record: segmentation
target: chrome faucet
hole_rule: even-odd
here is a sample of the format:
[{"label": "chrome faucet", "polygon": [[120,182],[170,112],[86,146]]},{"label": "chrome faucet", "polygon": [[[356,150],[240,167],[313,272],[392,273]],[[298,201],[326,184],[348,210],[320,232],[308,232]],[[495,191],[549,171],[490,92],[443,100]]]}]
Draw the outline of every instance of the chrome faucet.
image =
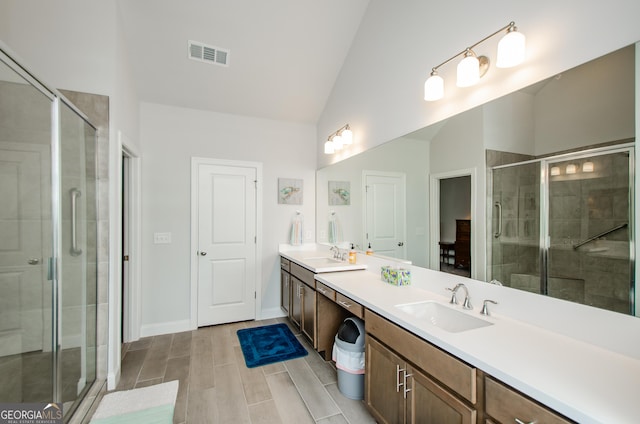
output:
[{"label": "chrome faucet", "polygon": [[463,283],[459,283],[453,288],[446,288],[447,290],[452,291],[452,295],[451,299],[449,303],[454,304],[458,304],[457,297],[456,299],[456,294],[458,289],[463,288],[465,293],[465,298],[463,302],[463,309],[471,309],[473,308],[470,302],[470,298],[469,293],[467,288]]},{"label": "chrome faucet", "polygon": [[330,251],[334,252],[333,254],[333,258],[336,259],[341,259],[340,249],[335,245],[333,245],[332,247],[331,245]]},{"label": "chrome faucet", "polygon": [[488,303],[497,304],[499,303],[497,302],[489,299],[485,299],[487,300],[484,300],[482,309],[481,310],[480,314],[487,316],[491,315],[490,314],[488,308]]}]

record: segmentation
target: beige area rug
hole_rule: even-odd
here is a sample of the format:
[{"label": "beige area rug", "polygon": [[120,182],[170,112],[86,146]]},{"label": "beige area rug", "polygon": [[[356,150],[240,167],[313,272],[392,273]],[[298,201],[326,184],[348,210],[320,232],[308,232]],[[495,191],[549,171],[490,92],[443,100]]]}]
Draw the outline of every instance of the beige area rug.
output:
[{"label": "beige area rug", "polygon": [[130,424],[172,423],[179,382],[177,380],[169,382],[137,389],[109,393],[103,397],[91,420],[92,424]]}]

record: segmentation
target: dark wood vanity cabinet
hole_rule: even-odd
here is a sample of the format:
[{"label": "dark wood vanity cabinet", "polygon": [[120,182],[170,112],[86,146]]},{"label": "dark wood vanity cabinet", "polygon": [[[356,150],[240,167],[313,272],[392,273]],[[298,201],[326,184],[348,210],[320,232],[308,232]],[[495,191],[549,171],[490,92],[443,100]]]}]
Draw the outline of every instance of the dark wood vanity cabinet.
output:
[{"label": "dark wood vanity cabinet", "polygon": [[378,423],[406,423],[475,424],[479,415],[476,406],[477,401],[476,392],[476,369],[452,356],[374,313],[365,309],[365,325],[367,333],[365,367],[365,404]]},{"label": "dark wood vanity cabinet", "polygon": [[469,269],[471,264],[471,255],[470,251],[471,241],[471,220],[456,220],[456,229],[455,252],[455,267]]}]

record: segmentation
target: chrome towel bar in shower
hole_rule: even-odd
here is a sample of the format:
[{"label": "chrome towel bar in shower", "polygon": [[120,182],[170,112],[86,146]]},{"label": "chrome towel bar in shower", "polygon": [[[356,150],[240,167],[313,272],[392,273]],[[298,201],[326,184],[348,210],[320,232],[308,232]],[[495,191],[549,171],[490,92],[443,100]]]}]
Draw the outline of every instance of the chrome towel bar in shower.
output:
[{"label": "chrome towel bar in shower", "polygon": [[588,243],[606,235],[623,228],[627,227],[628,223],[624,223],[622,224],[617,226],[598,234],[587,239],[581,242],[574,245],[573,248],[574,250]]}]

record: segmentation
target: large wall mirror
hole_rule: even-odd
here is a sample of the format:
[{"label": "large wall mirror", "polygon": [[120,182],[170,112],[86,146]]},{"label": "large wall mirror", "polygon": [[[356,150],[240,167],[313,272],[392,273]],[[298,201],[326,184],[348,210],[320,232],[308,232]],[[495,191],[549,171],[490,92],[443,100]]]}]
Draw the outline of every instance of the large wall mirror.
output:
[{"label": "large wall mirror", "polygon": [[317,194],[316,241],[348,247],[352,242],[364,252],[370,245],[375,254],[410,260],[414,265],[456,273],[517,288],[628,314],[635,314],[633,230],[634,204],[634,177],[636,48],[634,44],[527,87],[317,171]]}]

